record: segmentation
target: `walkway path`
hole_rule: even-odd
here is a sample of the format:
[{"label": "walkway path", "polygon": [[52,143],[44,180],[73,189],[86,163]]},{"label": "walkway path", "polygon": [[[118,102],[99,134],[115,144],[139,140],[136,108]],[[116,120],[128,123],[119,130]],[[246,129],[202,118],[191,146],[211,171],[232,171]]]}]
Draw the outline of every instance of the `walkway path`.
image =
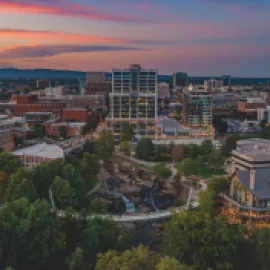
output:
[{"label": "walkway path", "polygon": [[85,219],[89,220],[95,218],[103,218],[101,219],[109,218],[113,219],[116,222],[122,223],[123,222],[132,222],[145,221],[161,219],[170,217],[176,213],[178,213],[182,210],[186,209],[186,205],[181,207],[170,210],[162,211],[146,214],[142,214],[122,215],[105,215],[93,214],[85,216],[84,216],[77,212],[71,213],[65,212],[67,211],[59,210],[57,212],[57,216],[60,217],[65,217],[69,215],[70,215],[74,218],[79,219]]},{"label": "walkway path", "polygon": [[97,176],[98,180],[94,188],[89,191],[86,195],[87,196],[88,196],[94,193],[99,190],[102,184],[103,184],[103,180],[104,182],[106,178],[105,177],[106,172],[105,172],[104,168],[101,168],[101,169]]}]

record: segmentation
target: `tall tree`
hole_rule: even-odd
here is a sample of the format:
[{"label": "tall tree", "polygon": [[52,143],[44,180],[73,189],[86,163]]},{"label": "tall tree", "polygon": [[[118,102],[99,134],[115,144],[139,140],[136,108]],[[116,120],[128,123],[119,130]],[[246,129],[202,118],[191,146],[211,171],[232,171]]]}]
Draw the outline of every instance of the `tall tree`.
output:
[{"label": "tall tree", "polygon": [[15,269],[30,270],[42,269],[42,267],[48,269],[55,267],[57,265],[59,257],[64,247],[64,238],[59,219],[51,211],[51,207],[47,201],[43,200],[38,200],[31,204],[29,202],[25,197],[19,200],[11,203],[7,203],[0,211],[0,268],[3,269],[8,265],[12,265]]},{"label": "tall tree", "polygon": [[73,253],[72,254],[69,264],[69,270],[88,270],[89,268],[85,262],[84,253],[82,249],[77,247]]},{"label": "tall tree", "polygon": [[28,199],[28,200],[32,202],[38,198],[38,196],[34,183],[30,180],[29,179],[29,172],[26,171],[22,168],[21,168],[14,174],[13,174],[9,177],[7,185],[5,191],[5,200],[8,202],[12,202],[24,197]]},{"label": "tall tree", "polygon": [[111,158],[115,148],[114,139],[114,138],[111,132],[107,131],[105,131],[101,133],[99,137],[99,154],[102,160],[106,161]]},{"label": "tall tree", "polygon": [[224,165],[225,158],[222,156],[220,151],[219,150],[215,150],[211,152],[208,157],[208,162],[210,166],[211,164],[212,168],[213,166],[215,171],[220,168]]},{"label": "tall tree", "polygon": [[222,218],[211,218],[208,214],[198,211],[183,211],[173,217],[171,221],[165,226],[165,241],[168,254],[189,265],[193,265],[199,269],[205,270],[209,267],[215,269],[232,269],[237,266],[235,259],[238,254],[240,246],[245,240],[245,235],[246,231],[243,226],[235,225],[231,226]]},{"label": "tall tree", "polygon": [[76,193],[74,188],[72,187],[68,181],[61,178],[62,177],[57,176],[53,181],[51,187],[50,187],[52,192],[55,203],[57,208],[62,209],[70,208],[74,208],[77,206],[77,202],[75,197]]},{"label": "tall tree", "polygon": [[222,155],[226,157],[230,156],[232,150],[234,150],[236,148],[237,136],[233,135],[226,138],[225,142],[222,146],[221,152],[222,150]]},{"label": "tall tree", "polygon": [[121,141],[120,144],[120,151],[125,154],[129,156],[131,153],[132,146],[132,142],[130,141]]},{"label": "tall tree", "polygon": [[196,168],[195,163],[192,159],[188,158],[186,158],[182,160],[177,166],[177,168],[180,174],[182,173],[183,174],[186,176],[188,176],[196,173]]},{"label": "tall tree", "polygon": [[264,139],[270,139],[270,127],[268,126],[266,126],[262,128],[261,133],[261,137]]},{"label": "tall tree", "polygon": [[213,150],[213,144],[211,140],[204,140],[201,145],[200,147],[201,149],[201,153],[202,155],[206,155],[206,156],[210,154]]},{"label": "tall tree", "polygon": [[173,147],[171,155],[172,155],[172,160],[178,162],[182,161],[184,158],[184,150],[182,146],[178,145]]},{"label": "tall tree", "polygon": [[142,138],[138,143],[136,149],[136,154],[137,158],[144,160],[153,160],[154,158],[155,148],[153,143],[151,139],[147,138]]},{"label": "tall tree", "polygon": [[122,125],[121,132],[121,141],[132,141],[133,133],[132,127],[128,125],[124,125],[123,127]]},{"label": "tall tree", "polygon": [[171,176],[172,174],[172,173],[171,169],[167,167],[164,163],[160,162],[162,163],[156,163],[154,167],[153,166],[153,171],[160,177],[164,179],[165,179]]},{"label": "tall tree", "polygon": [[88,174],[93,175],[97,175],[99,173],[100,169],[100,160],[98,156],[94,154],[90,154],[86,152],[83,155],[83,167]]},{"label": "tall tree", "polygon": [[121,254],[114,251],[109,251],[104,254],[100,254],[98,257],[98,261],[96,266],[96,270],[113,270],[118,269],[120,270],[125,269],[134,270],[138,269],[143,270],[154,270],[156,266],[159,261],[159,254],[156,253],[143,246],[136,247],[131,250],[127,250]]},{"label": "tall tree", "polygon": [[23,167],[23,165],[21,161],[18,157],[7,151],[4,151],[0,152],[0,170],[5,172],[8,175],[15,172],[21,167]]},{"label": "tall tree", "polygon": [[109,249],[117,249],[119,245],[119,241],[121,234],[118,225],[113,221],[108,219],[94,218],[89,221],[86,229],[84,232],[84,249],[91,251],[86,256],[89,263],[93,265],[95,263],[97,254],[105,252]]}]

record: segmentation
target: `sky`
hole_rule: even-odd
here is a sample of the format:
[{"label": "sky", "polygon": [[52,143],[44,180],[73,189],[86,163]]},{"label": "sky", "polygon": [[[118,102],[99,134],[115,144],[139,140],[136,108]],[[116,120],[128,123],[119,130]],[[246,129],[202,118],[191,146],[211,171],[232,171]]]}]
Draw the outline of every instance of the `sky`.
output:
[{"label": "sky", "polygon": [[229,74],[236,77],[270,77],[270,0],[0,0],[0,67],[37,68],[48,68],[90,71],[110,71],[114,68],[125,68],[133,63],[137,63],[146,68],[158,68],[160,74],[170,74],[176,72],[186,72],[191,76],[219,76],[225,74]]}]

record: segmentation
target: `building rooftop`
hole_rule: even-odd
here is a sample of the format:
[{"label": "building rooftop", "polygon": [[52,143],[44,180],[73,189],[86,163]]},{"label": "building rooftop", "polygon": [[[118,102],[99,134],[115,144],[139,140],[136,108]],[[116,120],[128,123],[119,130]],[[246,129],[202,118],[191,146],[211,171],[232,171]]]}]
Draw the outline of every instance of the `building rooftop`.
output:
[{"label": "building rooftop", "polygon": [[28,147],[18,150],[13,152],[13,154],[18,156],[23,155],[28,155],[32,156],[41,157],[52,159],[63,158],[64,154],[64,152],[62,148],[56,145],[53,145],[44,143],[42,144],[38,144]]},{"label": "building rooftop", "polygon": [[[266,169],[259,169],[255,170],[255,185],[254,189],[252,193],[261,199],[269,199],[270,197],[270,169],[268,168]],[[248,170],[245,170],[241,171],[237,171],[236,174],[238,176],[239,180],[244,187],[248,190],[250,190],[250,171]]]},{"label": "building rooftop", "polygon": [[231,151],[234,154],[241,154],[246,156],[253,161],[270,161],[270,142],[269,140],[257,139],[248,139],[250,140],[246,140],[238,141],[237,143],[236,150]]}]

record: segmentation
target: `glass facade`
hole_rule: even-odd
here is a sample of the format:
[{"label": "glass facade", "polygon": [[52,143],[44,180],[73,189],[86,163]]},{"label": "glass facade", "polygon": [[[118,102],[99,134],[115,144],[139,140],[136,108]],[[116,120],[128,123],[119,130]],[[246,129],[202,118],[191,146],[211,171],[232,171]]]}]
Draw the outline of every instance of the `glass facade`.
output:
[{"label": "glass facade", "polygon": [[[110,93],[110,116],[107,118],[107,128],[112,130],[115,134],[119,130],[119,126],[123,125],[123,123],[127,123],[132,126],[133,126],[137,133],[141,135],[146,135],[155,133],[154,131],[155,121],[157,117],[157,69],[148,69],[150,70],[143,69],[138,65],[131,65],[130,68],[122,70],[118,69],[113,69],[112,88],[112,93]],[[151,125],[151,129],[147,127]],[[113,122],[113,124],[108,122]]]}]

